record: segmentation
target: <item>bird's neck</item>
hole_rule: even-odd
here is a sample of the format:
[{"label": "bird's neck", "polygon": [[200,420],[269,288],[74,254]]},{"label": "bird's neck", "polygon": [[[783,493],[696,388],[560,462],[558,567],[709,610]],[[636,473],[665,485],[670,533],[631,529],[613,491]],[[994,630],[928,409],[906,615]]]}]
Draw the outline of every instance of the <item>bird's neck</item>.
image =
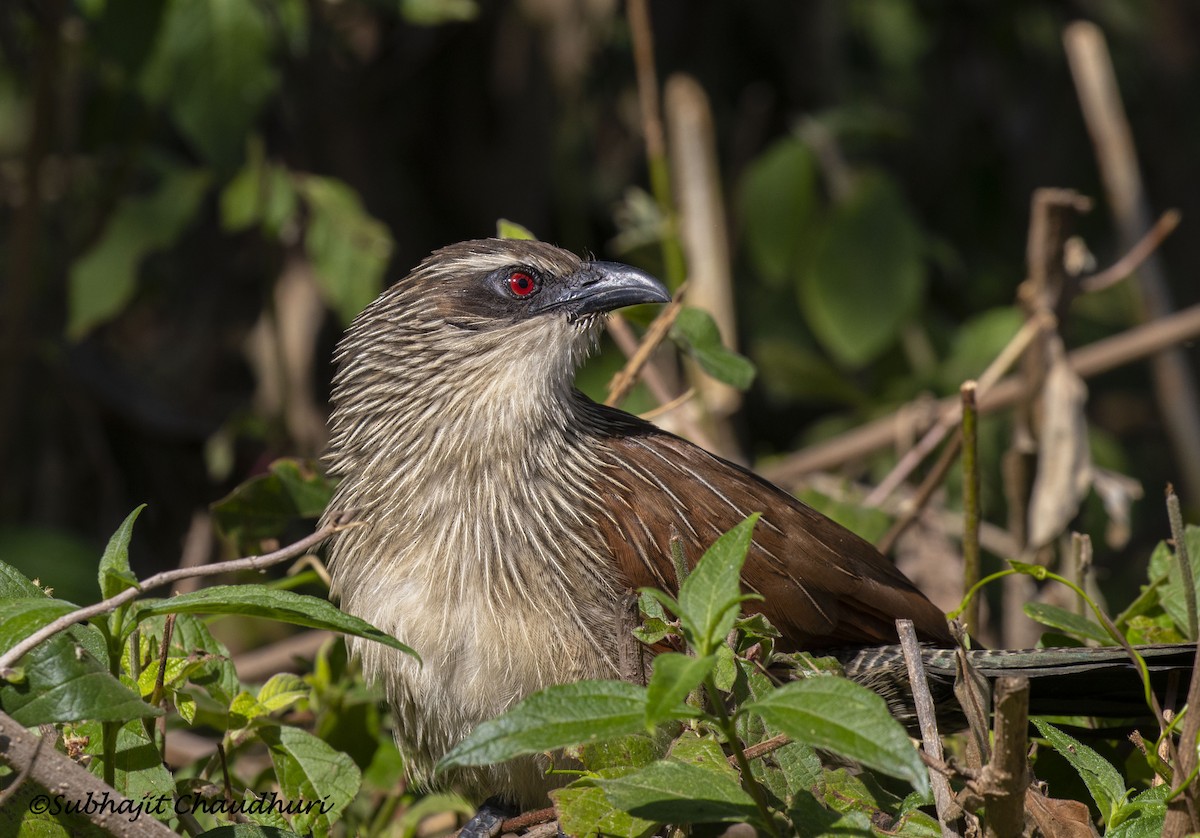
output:
[{"label": "bird's neck", "polygon": [[501,493],[527,491],[532,472],[556,465],[552,460],[570,449],[581,425],[576,419],[582,403],[573,391],[573,371],[592,343],[590,334],[577,334],[566,321],[534,329],[519,327],[475,333],[450,333],[446,328],[376,340],[354,355],[347,354],[335,385],[329,465],[332,473],[356,484],[347,488],[359,504],[426,502],[420,499],[456,497],[478,509],[480,492]]}]

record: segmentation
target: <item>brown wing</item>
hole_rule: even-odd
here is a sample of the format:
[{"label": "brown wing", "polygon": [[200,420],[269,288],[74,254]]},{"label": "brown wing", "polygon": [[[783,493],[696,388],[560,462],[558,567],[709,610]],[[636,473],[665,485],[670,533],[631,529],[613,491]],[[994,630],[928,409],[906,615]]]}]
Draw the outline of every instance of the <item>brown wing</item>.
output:
[{"label": "brown wing", "polygon": [[598,524],[629,586],[653,586],[673,591],[676,586],[669,556],[669,539],[675,533],[682,541],[685,555],[693,563],[717,537],[756,511],[762,513],[743,572],[744,587],[765,597],[763,601],[748,603],[747,609],[761,611],[781,633],[784,649],[815,650],[850,646],[896,643],[895,619],[911,618],[922,641],[951,643],[944,615],[872,545],[765,480],[690,443],[617,411],[600,408],[597,416],[605,430],[598,438],[607,478],[600,492],[605,513]]}]

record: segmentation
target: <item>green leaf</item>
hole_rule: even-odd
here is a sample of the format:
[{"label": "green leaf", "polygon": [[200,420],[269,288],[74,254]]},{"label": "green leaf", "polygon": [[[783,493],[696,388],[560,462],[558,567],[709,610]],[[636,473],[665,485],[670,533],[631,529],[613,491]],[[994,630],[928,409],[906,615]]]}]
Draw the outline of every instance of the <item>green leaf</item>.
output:
[{"label": "green leaf", "polygon": [[479,8],[475,0],[399,0],[400,15],[411,24],[430,26],[474,20],[478,15]]},{"label": "green leaf", "polygon": [[[117,732],[113,766],[114,780],[113,787],[122,794],[135,801],[154,799],[162,796],[170,801],[175,792],[174,780],[162,763],[161,754],[149,737],[141,720],[135,719],[122,725]],[[88,737],[88,743],[84,750],[92,759],[88,766],[89,770],[98,777],[105,777],[105,755],[103,749],[102,725],[98,722],[89,722],[76,726],[76,735]],[[168,807],[156,817],[164,821],[174,816],[173,810]]]},{"label": "green leaf", "polygon": [[859,177],[852,196],[835,207],[826,229],[816,242],[810,263],[799,278],[800,306],[815,336],[838,362],[857,369],[878,356],[894,343],[904,323],[914,314],[925,288],[925,268],[922,256],[922,237],[897,187],[883,175],[869,174]]},{"label": "green leaf", "polygon": [[629,770],[647,765],[665,756],[674,734],[672,726],[664,726],[652,732],[645,731],[586,744],[578,748],[578,758],[587,770],[597,772],[607,769],[624,769]]},{"label": "green leaf", "polygon": [[[639,838],[650,835],[657,826],[655,822],[632,816],[610,803],[603,789],[596,785],[594,778],[588,778],[550,792],[559,821],[560,828],[564,834],[584,838],[595,836],[617,836],[621,838]],[[616,770],[610,769],[599,773],[600,778],[609,779],[628,774],[629,770]]]},{"label": "green leaf", "polygon": [[689,823],[739,822],[760,823],[759,813],[753,801],[731,773],[704,766],[669,759],[657,762],[625,776],[595,781],[612,805],[634,816],[659,823],[685,824]]},{"label": "green leaf", "polygon": [[701,656],[709,655],[723,641],[737,619],[742,598],[740,584],[741,570],[751,543],[753,529],[761,515],[755,513],[716,540],[709,548],[680,587],[678,603],[681,627],[689,644]]},{"label": "green leaf", "polygon": [[702,309],[684,306],[680,311],[670,333],[672,338],[714,378],[741,390],[747,390],[755,377],[755,368],[751,360],[724,346],[717,324],[710,314]]},{"label": "green leaf", "polygon": [[499,717],[482,723],[465,739],[444,756],[438,765],[438,771],[453,767],[498,763],[518,756],[600,741],[644,731],[647,701],[645,688],[624,682],[587,680],[568,684],[556,685],[531,695]]},{"label": "green leaf", "polygon": [[130,567],[128,554],[134,523],[146,505],[142,504],[135,508],[127,517],[110,539],[100,561],[98,576],[102,598],[107,599],[116,595],[125,589],[138,587],[138,581]]},{"label": "green leaf", "polygon": [[523,240],[537,240],[537,237],[526,227],[518,223],[507,219],[502,218],[497,220],[497,237],[502,239]]},{"label": "green leaf", "polygon": [[1078,772],[1106,822],[1111,823],[1114,816],[1125,803],[1128,793],[1123,779],[1117,769],[1094,750],[1041,719],[1031,719],[1043,738]]},{"label": "green leaf", "polygon": [[43,594],[33,596],[0,600],[0,651],[6,651],[35,632],[59,618],[76,610],[78,606],[66,601],[48,598]]},{"label": "green leaf", "polygon": [[210,180],[209,173],[199,170],[172,170],[165,175],[152,194],[124,199],[110,218],[99,241],[72,265],[68,279],[68,312],[67,336],[78,341],[93,328],[121,311],[134,295],[138,267],[145,257],[172,244],[196,215]]},{"label": "green leaf", "polygon": [[1107,645],[1112,643],[1112,639],[1104,628],[1089,619],[1062,608],[1044,603],[1029,602],[1025,604],[1024,611],[1027,616],[1041,624],[1081,639],[1091,639]]},{"label": "green leaf", "polygon": [[[1151,580],[1164,579],[1164,583],[1158,586],[1158,599],[1163,610],[1171,617],[1181,634],[1186,636],[1188,631],[1187,607],[1182,575],[1175,551],[1166,542],[1160,542],[1151,555],[1148,572]],[[1192,576],[1197,588],[1197,595],[1200,596],[1200,527],[1192,524],[1185,527],[1184,538],[1192,570]]]},{"label": "green leaf", "polygon": [[653,662],[653,674],[647,686],[646,707],[646,725],[649,730],[669,719],[688,718],[694,714],[689,713],[684,716],[678,715],[677,710],[690,694],[712,670],[717,661],[716,654],[698,657],[666,651],[656,656]]},{"label": "green leaf", "polygon": [[372,640],[415,656],[415,652],[405,644],[356,617],[344,613],[326,600],[257,584],[215,586],[161,600],[138,603],[137,620],[153,615],[178,614],[234,614],[259,617],[302,626],[328,630]]},{"label": "green leaf", "polygon": [[317,737],[299,728],[285,726],[262,728],[258,735],[268,746],[282,795],[289,803],[309,804],[309,812],[292,815],[292,826],[300,832],[308,833],[317,829],[324,831],[339,818],[342,811],[355,797],[361,783],[361,772],[350,757],[337,751]]},{"label": "green leaf", "polygon": [[262,108],[277,86],[280,78],[272,63],[273,29],[263,7],[240,0],[169,0],[163,27],[155,49],[141,76],[140,90],[151,103],[164,107],[181,132],[212,165],[226,173],[232,171],[243,151],[245,141]]},{"label": "green leaf", "polygon": [[243,548],[250,550],[259,540],[281,537],[289,526],[299,519],[315,519],[322,513],[332,495],[336,482],[327,477],[311,462],[287,458],[272,462],[267,473],[247,480],[213,505],[214,519],[219,529]]},{"label": "green leaf", "polygon": [[255,824],[234,824],[215,828],[202,833],[203,838],[301,838],[303,837],[292,831],[265,825]]},{"label": "green leaf", "polygon": [[87,720],[125,722],[129,720],[161,715],[162,711],[143,702],[138,695],[116,679],[82,646],[76,643],[66,634],[59,634],[36,647],[19,662],[25,677],[19,684],[0,682],[0,708],[21,724],[31,727],[41,724]]},{"label": "green leaf", "polygon": [[258,226],[268,233],[278,235],[284,226],[295,217],[298,201],[296,191],[286,170],[263,159],[261,144],[257,144],[243,167],[220,193],[220,216],[223,229],[235,232]]},{"label": "green leaf", "polygon": [[308,175],[298,180],[300,191],[307,203],[310,217],[305,239],[305,249],[321,287],[333,308],[347,325],[381,290],[383,277],[392,253],[393,241],[386,227],[368,215],[355,192],[339,180]]},{"label": "green leaf", "polygon": [[288,708],[309,697],[311,690],[300,676],[290,673],[280,673],[273,676],[260,688],[257,698],[260,704],[270,713]]},{"label": "green leaf", "polygon": [[807,145],[797,138],[788,138],[771,146],[748,166],[741,185],[741,208],[747,248],[756,269],[765,280],[778,287],[793,275],[810,246],[815,226],[814,216],[819,207],[819,200],[816,159]]},{"label": "green leaf", "polygon": [[938,378],[944,392],[956,392],[964,380],[978,377],[1017,333],[1025,321],[1025,315],[1016,307],[1001,307],[988,310],[972,317],[957,328],[948,354],[938,370]]},{"label": "green leaf", "polygon": [[889,713],[883,699],[873,692],[846,679],[833,677],[816,677],[786,684],[763,697],[743,706],[742,711],[758,715],[793,739],[855,760],[866,766],[907,781],[921,794],[928,794],[929,779],[922,763],[903,728]]},{"label": "green leaf", "polygon": [[1166,800],[1170,793],[1170,787],[1167,783],[1144,790],[1120,808],[1110,824],[1105,838],[1157,838],[1162,835],[1167,807]]}]

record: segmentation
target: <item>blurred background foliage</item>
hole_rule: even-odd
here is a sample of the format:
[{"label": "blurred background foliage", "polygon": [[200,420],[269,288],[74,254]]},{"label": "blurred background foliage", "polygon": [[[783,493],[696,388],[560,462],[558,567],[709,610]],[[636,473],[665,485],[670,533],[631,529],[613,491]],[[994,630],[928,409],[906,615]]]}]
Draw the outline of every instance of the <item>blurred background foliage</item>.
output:
[{"label": "blurred background foliage", "polygon": [[[345,324],[377,291],[442,244],[495,233],[497,218],[513,219],[547,241],[662,271],[661,217],[650,197],[629,24],[617,0],[7,0],[0,16],[0,557],[53,584],[63,598],[94,599],[87,586],[103,540],[135,505],[145,501],[134,568],[176,564],[185,534],[215,501],[280,456],[320,454],[333,345]],[[730,236],[740,349],[759,370],[734,427],[748,460],[779,455],[977,375],[1021,325],[1015,290],[1023,277],[1031,192],[1039,186],[1072,186],[1101,202],[1079,225],[1102,266],[1120,255],[1061,43],[1063,25],[1081,17],[1100,24],[1109,41],[1154,208],[1180,207],[1185,229],[1162,252],[1179,304],[1195,304],[1200,241],[1188,233],[1200,185],[1200,7],[1185,0],[1016,0],[1007,3],[856,0],[650,3],[659,79],[686,72],[710,99]],[[1089,415],[1096,461],[1139,478],[1151,498],[1179,474],[1159,422],[1144,362],[1090,380]],[[1072,346],[1130,327],[1135,307],[1124,285],[1079,302],[1063,329]],[[1144,558],[1167,531],[1159,502],[1141,502],[1127,547],[1099,549],[1104,572],[1119,578],[1121,559]],[[996,475],[1007,434],[997,418],[985,429],[982,461]],[[621,357],[610,347],[582,383],[598,393]],[[890,453],[848,466],[844,476],[879,478],[896,458]],[[985,480],[985,514],[1005,520],[998,477]],[[643,392],[626,406],[650,407]]]}]

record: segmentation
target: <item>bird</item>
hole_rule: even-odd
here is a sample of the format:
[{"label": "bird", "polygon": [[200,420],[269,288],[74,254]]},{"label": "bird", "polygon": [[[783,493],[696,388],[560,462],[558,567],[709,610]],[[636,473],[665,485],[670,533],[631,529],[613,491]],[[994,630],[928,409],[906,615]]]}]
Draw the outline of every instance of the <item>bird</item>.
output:
[{"label": "bird", "polygon": [[[636,267],[581,257],[543,241],[484,238],[453,244],[434,252],[355,317],[336,349],[326,469],[339,481],[328,510],[352,510],[357,524],[337,532],[327,549],[332,595],[343,608],[417,649],[421,660],[370,641],[354,644],[366,678],[380,683],[395,713],[397,741],[412,779],[428,784],[437,760],[481,724],[543,687],[585,679],[621,677],[617,651],[629,630],[621,615],[630,592],[647,586],[676,592],[672,538],[692,564],[719,535],[760,512],[741,578],[745,592],[761,595],[745,609],[762,613],[779,632],[778,651],[850,653],[846,672],[885,693],[896,690],[896,619],[911,619],[920,642],[945,651],[955,646],[944,613],[871,544],[745,468],[618,409],[596,403],[574,388],[575,371],[594,349],[606,313],[625,306],[669,302],[664,284]],[[540,755],[493,766],[454,769],[446,779],[470,797],[499,799],[523,810],[545,805],[548,791],[561,782]],[[1015,664],[1036,671],[1036,660],[1015,658]]]}]

